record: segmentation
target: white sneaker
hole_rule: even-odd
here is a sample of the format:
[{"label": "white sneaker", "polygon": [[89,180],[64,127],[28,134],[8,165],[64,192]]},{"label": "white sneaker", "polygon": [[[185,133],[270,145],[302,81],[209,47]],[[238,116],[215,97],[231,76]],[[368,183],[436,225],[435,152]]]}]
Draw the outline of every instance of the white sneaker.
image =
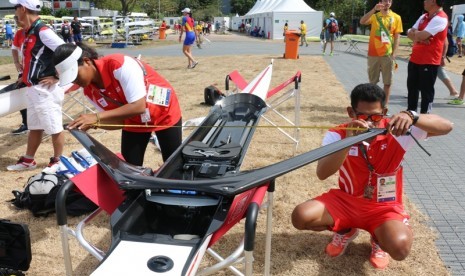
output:
[{"label": "white sneaker", "polygon": [[32,170],[36,168],[36,163],[33,159],[33,161],[29,163],[25,162],[23,157],[21,157],[16,164],[8,166],[7,169],[7,170],[12,171],[17,171]]},{"label": "white sneaker", "polygon": [[444,98],[446,100],[452,100],[457,99],[459,95],[457,94],[455,95],[451,95]]}]

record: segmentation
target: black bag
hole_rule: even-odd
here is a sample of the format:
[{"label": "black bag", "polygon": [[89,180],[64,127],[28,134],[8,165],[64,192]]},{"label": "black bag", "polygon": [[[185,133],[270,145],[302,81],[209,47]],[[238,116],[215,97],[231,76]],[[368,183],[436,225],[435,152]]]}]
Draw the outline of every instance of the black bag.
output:
[{"label": "black bag", "polygon": [[[58,191],[68,178],[64,175],[40,173],[29,178],[29,179],[23,192],[15,190],[12,192],[15,198],[10,201],[17,207],[22,209],[25,208],[30,210],[35,217],[46,216],[55,212],[55,202]],[[72,216],[77,216],[91,212],[97,208],[95,204],[79,192],[73,190],[68,193],[67,202],[66,200],[67,213]]]},{"label": "black bag", "polygon": [[30,236],[28,227],[25,224],[13,223],[8,220],[0,220],[0,275],[24,275],[21,273],[14,270],[28,271],[32,258]]},{"label": "black bag", "polygon": [[67,24],[63,24],[61,30],[62,37],[63,36],[69,36],[70,34],[70,26]]},{"label": "black bag", "polygon": [[453,57],[458,51],[458,47],[455,40],[453,38],[452,31],[449,27],[447,34],[448,46],[446,54],[447,57]]},{"label": "black bag", "polygon": [[205,104],[212,106],[216,104],[217,101],[221,99],[221,98],[225,96],[219,91],[219,89],[212,85],[210,85],[204,89],[204,96]]}]

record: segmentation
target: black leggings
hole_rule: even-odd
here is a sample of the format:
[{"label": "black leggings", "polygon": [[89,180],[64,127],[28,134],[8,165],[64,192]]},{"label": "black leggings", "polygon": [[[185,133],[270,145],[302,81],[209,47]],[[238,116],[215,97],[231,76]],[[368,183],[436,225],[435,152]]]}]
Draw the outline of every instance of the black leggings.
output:
[{"label": "black leggings", "polygon": [[430,113],[434,99],[435,93],[434,85],[437,77],[438,65],[419,65],[409,61],[408,66],[407,86],[408,92],[408,105],[407,110],[417,111],[419,95],[421,91],[421,100],[420,113]]},{"label": "black leggings", "polygon": [[22,118],[22,125],[23,123],[26,127],[27,125],[27,110],[26,108],[21,110],[20,111]]},{"label": "black leggings", "polygon": [[[122,131],[121,146],[121,151],[123,156],[127,162],[135,165],[142,166],[146,149],[151,136],[151,132],[132,132],[124,130]],[[182,143],[182,118],[173,127],[158,131],[155,132],[159,143],[162,155],[163,161],[166,161],[171,155]]]}]

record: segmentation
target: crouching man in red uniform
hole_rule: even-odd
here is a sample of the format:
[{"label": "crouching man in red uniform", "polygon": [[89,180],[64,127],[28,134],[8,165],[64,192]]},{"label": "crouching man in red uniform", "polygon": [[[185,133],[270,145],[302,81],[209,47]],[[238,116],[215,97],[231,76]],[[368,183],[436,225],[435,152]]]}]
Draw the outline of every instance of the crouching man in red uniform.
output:
[{"label": "crouching man in red uniform", "polygon": [[[384,91],[375,84],[362,84],[355,87],[351,94],[351,106],[346,109],[352,121],[338,126],[346,129],[330,129],[324,138],[323,146],[359,133],[349,128],[387,128],[388,134],[379,136],[328,156],[320,160],[317,165],[317,175],[319,179],[324,180],[339,171],[339,189],[333,189],[297,206],[292,213],[292,223],[297,229],[318,231],[329,230],[335,232],[332,240],[327,246],[325,251],[330,256],[335,257],[343,254],[348,244],[358,235],[359,228],[369,232],[371,236],[372,251],[369,262],[376,268],[383,269],[389,264],[390,256],[396,260],[403,260],[409,255],[413,241],[413,233],[408,223],[409,215],[405,212],[402,200],[403,187],[402,178],[402,163],[405,152],[415,144],[412,134],[417,139],[446,134],[452,130],[452,122],[433,114],[418,114],[413,111],[402,111],[388,119],[384,116],[387,111],[385,107],[386,97]],[[406,135],[409,130],[411,135]]]}]

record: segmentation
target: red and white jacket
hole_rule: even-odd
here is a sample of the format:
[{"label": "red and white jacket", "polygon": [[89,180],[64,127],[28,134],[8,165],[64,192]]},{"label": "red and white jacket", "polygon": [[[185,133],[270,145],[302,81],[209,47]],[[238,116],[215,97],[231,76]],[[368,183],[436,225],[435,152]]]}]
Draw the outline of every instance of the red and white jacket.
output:
[{"label": "red and white jacket", "polygon": [[[374,169],[374,173],[382,175],[395,173],[396,177],[396,202],[402,204],[403,181],[402,178],[402,162],[406,151],[412,147],[415,143],[411,136],[401,136],[397,137],[390,134],[386,135],[377,135],[369,144],[363,141],[363,146],[365,147],[368,160]],[[364,190],[368,182],[370,172],[368,166],[367,161],[360,149],[359,145],[353,145],[350,149],[345,160],[339,170],[339,188],[347,193],[360,198],[364,197]],[[344,129],[331,129],[326,134],[323,140],[323,146],[340,140],[346,138],[346,133]],[[413,126],[411,131],[415,138],[420,139],[426,138],[427,134],[425,131]],[[385,119],[380,122],[379,128],[385,127],[389,119]],[[376,177],[372,177],[371,186],[376,187]],[[347,123],[337,127],[343,128],[347,127]],[[371,200],[376,202],[375,197]],[[377,190],[373,192],[376,194]]]},{"label": "red and white jacket", "polygon": [[444,43],[447,37],[448,15],[442,10],[430,18],[428,13],[423,14],[412,27],[420,31],[425,31],[431,34],[431,37],[428,44],[422,43],[415,43],[413,46],[410,61],[416,64],[423,65],[440,65],[442,60]]},{"label": "red and white jacket", "polygon": [[125,130],[133,132],[151,132],[165,129],[176,124],[181,118],[181,111],[176,94],[170,83],[148,65],[131,57],[120,54],[111,54],[93,61],[103,80],[105,89],[100,89],[92,84],[84,88],[84,93],[100,110],[111,110],[123,105],[137,101],[145,96],[147,110],[146,114],[139,115],[129,118],[124,121],[124,125],[146,125],[154,127],[124,127]]}]

